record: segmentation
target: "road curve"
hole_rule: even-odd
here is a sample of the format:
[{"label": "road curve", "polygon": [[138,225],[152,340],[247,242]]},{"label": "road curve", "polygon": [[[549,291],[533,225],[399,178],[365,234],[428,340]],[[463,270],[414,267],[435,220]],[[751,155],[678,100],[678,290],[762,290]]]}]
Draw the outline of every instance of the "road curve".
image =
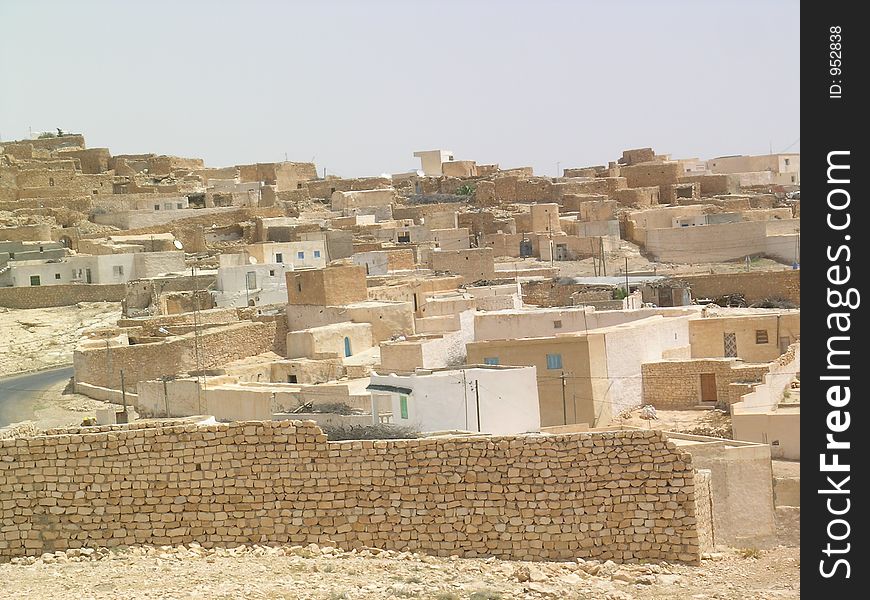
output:
[{"label": "road curve", "polygon": [[72,377],[74,372],[72,365],[49,369],[0,379],[0,428],[13,423],[33,419],[35,415],[34,410],[37,401],[45,390]]}]

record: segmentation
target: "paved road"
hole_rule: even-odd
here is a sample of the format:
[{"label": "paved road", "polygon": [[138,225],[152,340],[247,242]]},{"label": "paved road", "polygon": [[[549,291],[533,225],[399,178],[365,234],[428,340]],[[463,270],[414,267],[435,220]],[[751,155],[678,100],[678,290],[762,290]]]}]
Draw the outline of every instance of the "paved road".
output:
[{"label": "paved road", "polygon": [[44,390],[73,376],[74,368],[70,365],[63,367],[0,379],[0,427],[14,423],[34,418],[34,405]]}]

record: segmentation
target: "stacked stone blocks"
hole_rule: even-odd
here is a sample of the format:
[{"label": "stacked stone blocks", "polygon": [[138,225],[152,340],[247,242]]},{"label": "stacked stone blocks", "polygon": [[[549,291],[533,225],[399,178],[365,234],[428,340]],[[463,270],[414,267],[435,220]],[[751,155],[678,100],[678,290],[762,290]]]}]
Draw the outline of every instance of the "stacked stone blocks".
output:
[{"label": "stacked stone blocks", "polygon": [[68,433],[0,441],[0,557],[6,558],[81,547],[143,544],[170,545],[198,542],[207,547],[257,543],[328,544],[348,549],[366,546],[468,557],[495,556],[506,559],[559,560],[580,557],[629,561],[652,560],[696,562],[700,559],[691,456],[680,452],[658,431],[624,431],[545,436],[329,442],[312,421],[265,422],[113,428],[107,431]]}]

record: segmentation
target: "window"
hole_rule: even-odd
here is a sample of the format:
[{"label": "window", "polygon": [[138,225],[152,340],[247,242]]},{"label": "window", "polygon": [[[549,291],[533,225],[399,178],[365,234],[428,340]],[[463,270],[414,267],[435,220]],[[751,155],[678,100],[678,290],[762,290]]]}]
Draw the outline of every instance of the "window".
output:
[{"label": "window", "polygon": [[117,265],[113,266],[113,275],[116,276],[123,276],[124,272],[123,267],[122,265]]},{"label": "window", "polygon": [[275,270],[271,269],[269,271],[269,275],[272,277],[276,276],[275,275]]},{"label": "window", "polygon": [[547,364],[547,370],[553,370],[562,369],[562,359],[561,354],[546,354]]},{"label": "window", "polygon": [[756,340],[756,344],[768,344],[768,334],[767,330],[756,330],[755,335]]},{"label": "window", "polygon": [[789,166],[790,162],[790,159],[786,158],[784,161],[785,166]]},{"label": "window", "polygon": [[297,183],[297,189],[301,189],[303,188],[303,184],[300,182],[301,183]]},{"label": "window", "polygon": [[737,351],[736,334],[732,332],[723,333],[724,345],[724,357],[737,357]]},{"label": "window", "polygon": [[320,258],[321,256],[321,251],[317,250],[315,250],[314,253],[314,258]]},{"label": "window", "polygon": [[275,259],[276,263],[283,263],[283,253],[276,253],[275,255]]},{"label": "window", "polygon": [[176,203],[176,208],[178,209],[182,209],[183,204],[181,203]]},{"label": "window", "polygon": [[154,206],[154,210],[157,211],[161,210],[160,209],[160,205],[159,204],[155,204]]},{"label": "window", "polygon": [[39,286],[40,284],[40,276],[36,275],[32,275],[34,276],[30,276],[30,285],[33,286]]},{"label": "window", "polygon": [[55,184],[54,178],[52,177],[50,177],[49,180],[49,186],[54,186]]},{"label": "window", "polygon": [[484,360],[484,364],[489,365],[499,365],[499,358],[497,357],[485,357]]},{"label": "window", "polygon": [[401,418],[407,420],[408,418],[408,399],[407,395],[400,395],[400,412]]},{"label": "window", "polygon": [[55,280],[60,280],[61,278],[61,274],[56,272],[54,276]]},{"label": "window", "polygon": [[297,258],[301,260],[305,258],[304,252],[302,251],[298,252],[297,253]]},{"label": "window", "polygon": [[164,209],[167,210],[171,210],[172,208],[172,203],[164,203]]},{"label": "window", "polygon": [[562,321],[560,320],[554,320],[553,325],[556,329],[562,328]]}]

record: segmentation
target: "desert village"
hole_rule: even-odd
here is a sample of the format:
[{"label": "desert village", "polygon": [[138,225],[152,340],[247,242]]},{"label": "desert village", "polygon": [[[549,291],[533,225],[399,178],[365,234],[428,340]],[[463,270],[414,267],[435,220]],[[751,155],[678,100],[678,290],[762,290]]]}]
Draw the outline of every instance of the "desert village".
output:
[{"label": "desert village", "polygon": [[[215,168],[198,159],[153,154],[113,155],[108,148],[87,148],[83,135],[59,134],[0,144],[0,306],[10,318],[30,310],[105,304],[120,317],[82,330],[70,349],[74,375],[66,391],[105,403],[84,424],[0,434],[0,560],[20,560],[97,546],[291,544],[512,560],[665,561],[693,565],[718,548],[762,548],[799,535],[799,478],[789,466],[800,460],[800,154],[675,159],[650,148],[629,149],[601,165],[564,168],[554,177],[536,175],[531,168],[481,164],[448,150],[407,151],[420,165],[411,172],[348,179],[326,174],[313,163],[288,161]],[[670,427],[668,418],[687,419],[692,427]]]}]

